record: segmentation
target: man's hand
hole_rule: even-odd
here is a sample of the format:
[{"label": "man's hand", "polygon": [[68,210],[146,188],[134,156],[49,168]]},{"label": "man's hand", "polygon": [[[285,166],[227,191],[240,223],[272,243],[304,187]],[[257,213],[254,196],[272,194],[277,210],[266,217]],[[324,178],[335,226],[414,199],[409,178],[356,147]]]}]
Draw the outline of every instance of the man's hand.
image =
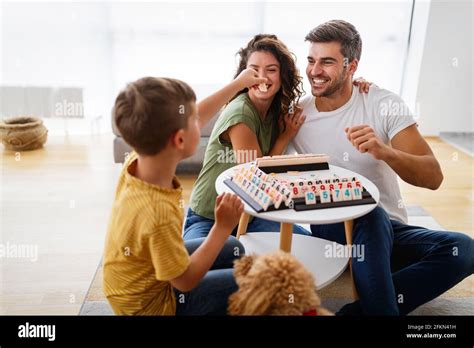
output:
[{"label": "man's hand", "polygon": [[215,226],[217,227],[216,231],[221,231],[227,237],[237,225],[244,208],[243,204],[239,197],[233,194],[225,193],[218,196],[216,200],[215,209]]},{"label": "man's hand", "polygon": [[245,88],[250,88],[253,86],[258,85],[262,83],[266,83],[267,82],[267,78],[262,78],[258,77],[258,73],[253,69],[251,68],[247,68],[241,72],[236,78],[235,81],[238,85],[240,89],[241,90]]},{"label": "man's hand", "polygon": [[348,139],[357,150],[362,153],[368,153],[372,155],[375,159],[380,160],[385,160],[391,155],[392,149],[381,141],[377,136],[374,131],[370,126],[366,125],[359,125],[354,127],[346,128],[345,131]]}]

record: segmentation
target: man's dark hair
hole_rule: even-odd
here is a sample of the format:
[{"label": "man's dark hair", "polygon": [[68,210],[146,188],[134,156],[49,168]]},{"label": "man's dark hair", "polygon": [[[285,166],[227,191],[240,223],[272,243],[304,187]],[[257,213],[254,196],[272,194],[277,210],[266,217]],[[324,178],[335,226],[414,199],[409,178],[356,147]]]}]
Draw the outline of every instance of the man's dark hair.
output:
[{"label": "man's dark hair", "polygon": [[359,33],[353,25],[343,20],[332,20],[318,26],[312,30],[306,35],[305,40],[312,43],[316,43],[339,42],[341,46],[341,54],[351,62],[355,59],[360,60],[362,48],[362,41]]}]

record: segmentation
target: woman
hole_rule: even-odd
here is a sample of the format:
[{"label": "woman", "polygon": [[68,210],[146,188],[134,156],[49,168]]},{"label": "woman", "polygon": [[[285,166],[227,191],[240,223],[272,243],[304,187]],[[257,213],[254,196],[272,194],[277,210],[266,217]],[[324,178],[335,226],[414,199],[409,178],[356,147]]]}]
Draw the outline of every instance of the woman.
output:
[{"label": "woman", "polygon": [[[303,93],[302,82],[292,54],[284,44],[274,35],[259,34],[255,36],[246,47],[239,51],[240,61],[235,77],[248,68],[254,69],[260,78],[266,78],[266,83],[241,90],[227,105],[218,119],[211,134],[205,155],[203,166],[193,189],[190,207],[187,214],[184,230],[184,240],[206,237],[214,223],[214,208],[217,195],[215,188],[215,181],[222,172],[238,164],[248,162],[262,156],[281,155],[297,133],[305,119],[298,107],[294,107]],[[254,217],[248,224],[247,232],[275,232],[280,230],[280,223]],[[295,224],[294,233],[311,235],[310,232]]]}]

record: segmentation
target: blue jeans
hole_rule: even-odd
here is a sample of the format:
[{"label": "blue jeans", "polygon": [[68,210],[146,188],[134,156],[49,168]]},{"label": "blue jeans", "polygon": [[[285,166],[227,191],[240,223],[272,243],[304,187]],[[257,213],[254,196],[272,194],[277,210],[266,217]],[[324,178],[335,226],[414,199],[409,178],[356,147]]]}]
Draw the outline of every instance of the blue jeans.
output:
[{"label": "blue jeans", "polygon": [[[359,300],[343,307],[338,314],[395,315],[405,315],[421,305],[437,297],[467,277],[474,273],[474,240],[465,234],[454,232],[429,230],[422,227],[410,226],[390,218],[382,208],[378,207],[370,213],[354,220],[353,239],[353,246],[364,246],[364,257],[352,260],[354,279],[359,296]],[[325,225],[311,225],[313,236],[333,241],[342,244],[346,243],[343,223]]]},{"label": "blue jeans", "polygon": [[[226,315],[228,297],[238,289],[233,274],[233,262],[245,253],[243,245],[235,238],[231,236],[225,243],[211,268],[195,288],[188,292],[184,293],[174,288],[176,299],[176,315]],[[185,241],[185,246],[190,256],[204,242],[205,238],[201,238]]]},{"label": "blue jeans", "polygon": [[[193,240],[191,239],[206,237],[215,222],[214,220],[206,218],[195,213],[190,209],[188,209],[184,229],[184,234],[183,236],[184,240]],[[259,218],[254,218],[248,223],[247,232],[276,232],[280,231],[280,223],[278,222],[266,220]],[[311,236],[310,232],[298,225],[294,225],[293,232],[297,234],[307,235]],[[234,236],[237,228],[233,232]]]}]

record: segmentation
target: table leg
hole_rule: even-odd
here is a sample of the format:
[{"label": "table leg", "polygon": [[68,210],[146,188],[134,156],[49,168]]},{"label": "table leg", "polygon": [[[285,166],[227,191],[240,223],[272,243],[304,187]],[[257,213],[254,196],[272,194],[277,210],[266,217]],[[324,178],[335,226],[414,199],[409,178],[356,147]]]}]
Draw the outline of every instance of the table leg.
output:
[{"label": "table leg", "polygon": [[250,215],[244,212],[243,212],[239,221],[239,223],[236,238],[239,239],[241,235],[243,235],[246,233]]},{"label": "table leg", "polygon": [[[354,220],[349,220],[344,222],[346,240],[347,246],[350,247],[352,246],[352,236]],[[349,260],[350,276],[351,278],[352,288],[354,299],[358,299],[358,295],[353,275],[352,264],[353,260],[352,259],[352,253],[351,251],[351,256]]]},{"label": "table leg", "polygon": [[287,252],[291,252],[292,237],[293,231],[293,224],[291,223],[283,223],[282,221],[281,225],[280,234],[280,249],[283,251]]}]

